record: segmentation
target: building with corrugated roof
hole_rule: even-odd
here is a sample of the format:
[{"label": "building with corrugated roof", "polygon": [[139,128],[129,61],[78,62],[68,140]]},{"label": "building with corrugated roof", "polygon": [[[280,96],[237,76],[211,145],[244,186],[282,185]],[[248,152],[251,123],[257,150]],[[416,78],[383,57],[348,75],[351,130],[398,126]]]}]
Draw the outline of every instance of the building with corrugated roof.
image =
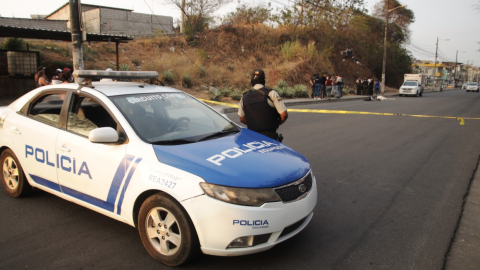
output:
[{"label": "building with corrugated roof", "polygon": [[[130,9],[119,8],[88,4],[81,4],[81,8],[84,30],[90,33],[119,35],[136,36],[149,36],[167,34],[173,34],[173,17],[167,16],[137,13]],[[69,29],[70,11],[69,3],[66,3],[50,14],[46,15],[45,19],[50,20],[63,20],[67,21],[67,26]]]}]

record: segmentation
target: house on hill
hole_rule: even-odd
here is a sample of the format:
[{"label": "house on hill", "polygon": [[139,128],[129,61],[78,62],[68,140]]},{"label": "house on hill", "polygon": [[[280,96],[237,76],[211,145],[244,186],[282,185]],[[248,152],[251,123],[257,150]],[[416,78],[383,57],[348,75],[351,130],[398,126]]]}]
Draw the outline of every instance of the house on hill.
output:
[{"label": "house on hill", "polygon": [[[136,13],[129,9],[110,7],[88,4],[81,4],[81,8],[83,20],[83,24],[86,32],[92,33],[117,35],[138,36],[148,36],[164,34],[173,34],[173,17],[167,16]],[[47,20],[61,20],[70,21],[70,10],[69,3],[68,2],[44,18]],[[69,21],[67,25],[69,29]]]}]

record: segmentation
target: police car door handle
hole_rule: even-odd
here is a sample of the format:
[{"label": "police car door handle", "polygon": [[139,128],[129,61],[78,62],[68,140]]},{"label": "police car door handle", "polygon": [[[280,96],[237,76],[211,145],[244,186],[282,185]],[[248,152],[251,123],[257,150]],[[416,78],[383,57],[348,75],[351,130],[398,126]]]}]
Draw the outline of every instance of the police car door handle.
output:
[{"label": "police car door handle", "polygon": [[13,132],[16,134],[20,135],[21,133],[20,129],[19,131],[18,128],[14,127],[12,127],[11,130]]},{"label": "police car door handle", "polygon": [[70,152],[70,149],[66,147],[62,146],[59,146],[60,150],[67,152]]}]

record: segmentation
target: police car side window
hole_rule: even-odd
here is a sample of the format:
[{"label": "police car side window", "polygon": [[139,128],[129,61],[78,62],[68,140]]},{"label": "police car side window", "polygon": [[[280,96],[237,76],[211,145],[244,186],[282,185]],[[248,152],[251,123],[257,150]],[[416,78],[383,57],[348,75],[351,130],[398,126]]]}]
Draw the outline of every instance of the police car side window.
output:
[{"label": "police car side window", "polygon": [[117,129],[117,124],[107,111],[99,102],[92,98],[86,96],[74,95],[71,105],[69,109],[67,123],[67,129],[78,134],[88,137],[90,131],[97,128],[102,127],[112,127],[113,129]]},{"label": "police car side window", "polygon": [[63,104],[65,97],[65,93],[54,93],[48,94],[42,96],[32,103],[32,105],[28,114],[31,117],[42,122],[55,126],[59,126],[60,115]]}]

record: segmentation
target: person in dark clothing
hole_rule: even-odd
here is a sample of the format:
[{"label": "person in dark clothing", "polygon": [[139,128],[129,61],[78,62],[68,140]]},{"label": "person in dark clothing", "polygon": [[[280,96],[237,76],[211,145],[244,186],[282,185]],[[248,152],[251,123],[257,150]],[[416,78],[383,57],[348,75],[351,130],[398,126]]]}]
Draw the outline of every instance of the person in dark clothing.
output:
[{"label": "person in dark clothing", "polygon": [[362,93],[362,79],[359,77],[356,81],[356,95],[361,95]]},{"label": "person in dark clothing", "polygon": [[368,93],[368,82],[367,78],[364,78],[362,82],[362,95],[367,95]]},{"label": "person in dark clothing", "polygon": [[320,77],[320,82],[321,86],[320,93],[320,99],[324,99],[327,98],[326,86],[327,74],[328,73],[324,72],[323,76]]},{"label": "person in dark clothing", "polygon": [[314,98],[315,88],[314,81],[315,77],[319,74],[313,74],[309,82],[310,82],[310,83],[312,87],[311,98]]},{"label": "person in dark clothing", "polygon": [[371,76],[368,80],[368,94],[369,96],[373,96],[374,82],[374,81]]},{"label": "person in dark clothing", "polygon": [[316,74],[315,78],[314,79],[314,85],[315,89],[314,94],[314,99],[321,99],[321,83],[321,79],[319,75],[320,74]]},{"label": "person in dark clothing", "polygon": [[278,127],[286,121],[288,117],[287,109],[282,99],[276,91],[270,88],[265,87],[265,75],[264,71],[260,69],[257,69],[252,72],[251,79],[251,84],[253,88],[245,93],[239,103],[239,108],[238,113],[241,122],[247,126],[247,128],[262,134],[276,140],[282,141],[281,140],[277,132]]}]

